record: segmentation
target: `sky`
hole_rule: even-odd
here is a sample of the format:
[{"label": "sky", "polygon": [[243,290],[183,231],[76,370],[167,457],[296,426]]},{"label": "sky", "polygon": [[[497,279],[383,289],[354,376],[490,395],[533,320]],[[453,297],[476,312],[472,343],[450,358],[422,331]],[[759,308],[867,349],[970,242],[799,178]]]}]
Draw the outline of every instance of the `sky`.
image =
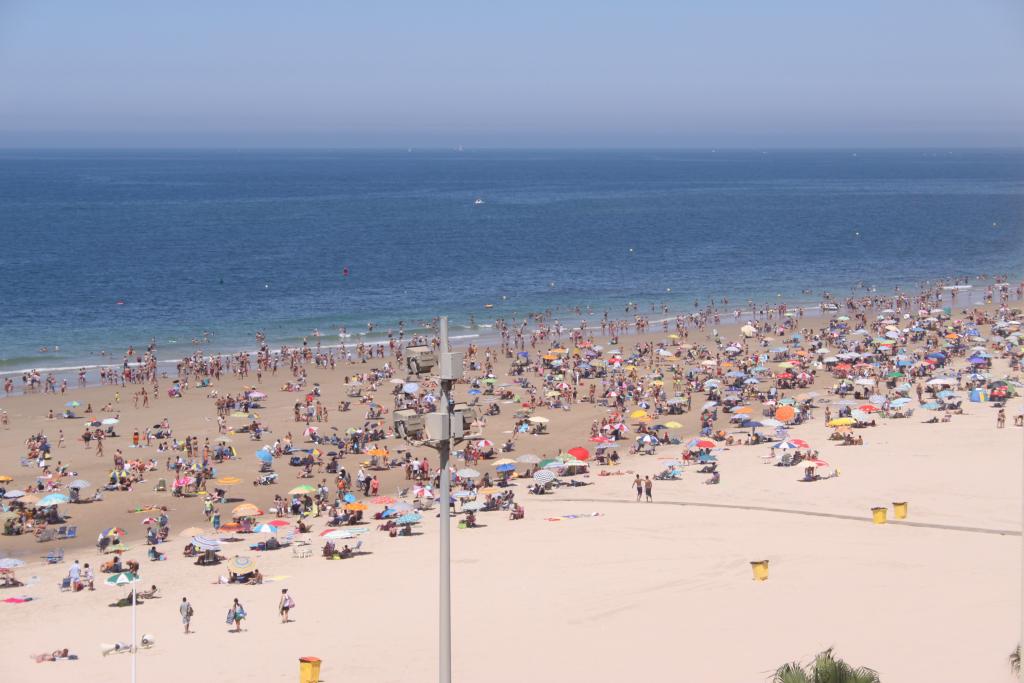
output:
[{"label": "sky", "polygon": [[295,3],[243,0],[140,2],[136,0],[0,0],[0,147],[835,147],[999,147],[1024,145],[1024,4],[1018,0],[855,0],[706,0],[509,0],[307,0]]}]

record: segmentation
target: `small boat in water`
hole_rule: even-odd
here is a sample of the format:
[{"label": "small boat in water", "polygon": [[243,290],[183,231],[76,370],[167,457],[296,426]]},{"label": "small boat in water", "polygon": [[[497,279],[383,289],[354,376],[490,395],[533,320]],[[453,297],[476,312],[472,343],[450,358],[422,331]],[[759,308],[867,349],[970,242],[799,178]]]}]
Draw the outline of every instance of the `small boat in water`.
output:
[{"label": "small boat in water", "polygon": [[474,204],[475,205],[481,205],[485,204],[485,202],[481,197],[480,199],[479,197],[475,199]]}]

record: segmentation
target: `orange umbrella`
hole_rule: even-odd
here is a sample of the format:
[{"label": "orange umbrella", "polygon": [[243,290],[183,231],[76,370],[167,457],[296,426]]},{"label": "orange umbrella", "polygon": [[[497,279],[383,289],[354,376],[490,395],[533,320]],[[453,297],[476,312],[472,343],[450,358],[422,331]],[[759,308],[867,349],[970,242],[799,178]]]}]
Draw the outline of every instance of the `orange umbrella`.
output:
[{"label": "orange umbrella", "polygon": [[366,504],[359,502],[349,503],[344,506],[344,509],[351,511],[364,511],[368,509],[368,507]]},{"label": "orange umbrella", "polygon": [[388,455],[388,451],[379,448],[375,448],[366,452],[367,455],[374,456],[384,456]]},{"label": "orange umbrella", "polygon": [[752,408],[748,406],[744,406],[733,409],[733,413],[738,414],[748,414],[752,412]]},{"label": "orange umbrella", "polygon": [[780,406],[775,412],[775,418],[786,423],[795,417],[795,411],[792,406],[785,405],[787,406]]}]

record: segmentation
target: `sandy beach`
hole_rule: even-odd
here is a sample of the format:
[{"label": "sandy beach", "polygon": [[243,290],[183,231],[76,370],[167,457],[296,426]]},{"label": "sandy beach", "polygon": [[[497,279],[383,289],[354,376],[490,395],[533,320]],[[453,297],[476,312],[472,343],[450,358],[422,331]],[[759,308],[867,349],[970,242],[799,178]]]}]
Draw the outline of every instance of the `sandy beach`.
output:
[{"label": "sandy beach", "polygon": [[[658,323],[617,333],[621,364],[601,329],[523,344],[530,361],[524,375],[538,394],[529,414],[548,419],[546,434],[516,433],[513,451],[493,456],[555,458],[576,447],[587,448],[587,472],[558,477],[588,484],[528,495],[533,478],[513,479],[512,491],[526,518],[514,521],[506,510],[477,512],[479,527],[452,529],[454,677],[466,681],[667,679],[733,682],[767,680],[777,667],[833,646],[845,660],[877,669],[883,681],[1012,681],[1007,656],[1016,644],[1020,582],[1021,398],[1005,401],[1006,426],[999,429],[989,384],[1020,373],[1006,338],[1020,327],[997,303],[975,309],[985,320],[975,325],[961,309],[928,323],[915,304],[888,314],[881,299],[873,306],[810,317],[775,315],[751,334],[742,330],[748,318]],[[325,483],[334,501],[336,477],[314,466],[308,479],[283,456],[273,461],[277,485],[253,486],[261,467],[255,451],[289,434],[296,449],[338,450],[308,441],[294,406],[317,383],[328,419],[310,423],[325,435],[365,427],[369,405],[350,395],[353,375],[398,364],[390,352],[364,363],[339,362],[333,369],[304,364],[302,391],[281,391],[294,377],[284,362],[276,373],[223,376],[168,398],[173,377],[159,377],[159,397],[137,407],[132,395],[151,382],[7,397],[0,439],[6,490],[29,490],[40,471],[35,462],[21,465],[29,435],[44,433],[52,446],[48,466],[64,463],[75,473],[53,480],[57,490],[78,477],[100,487],[108,481],[115,452],[156,463],[130,491],[106,490],[101,502],[57,506],[78,538],[38,542],[31,533],[0,537],[0,555],[26,562],[14,570],[22,586],[0,589],[0,599],[30,597],[30,602],[0,602],[0,656],[11,679],[126,678],[131,654],[101,655],[101,644],[130,640],[130,609],[110,607],[127,589],[103,585],[96,537],[111,526],[124,529],[125,558],[141,562],[139,590],[159,586],[159,596],[138,606],[138,634],[152,634],[157,644],[136,654],[140,681],[171,681],[183,676],[183,665],[217,680],[296,680],[299,656],[322,658],[321,680],[421,681],[435,677],[437,638],[437,507],[425,512],[410,536],[389,536],[371,516],[384,508],[355,491],[368,506],[360,540],[364,553],[334,562],[320,556],[328,515],[309,517],[311,557],[298,557],[293,548],[248,550],[267,534],[222,534],[222,554],[251,556],[264,578],[261,585],[219,585],[226,565],[196,566],[179,531],[193,526],[209,530],[202,497],[153,490],[158,479],[175,480],[157,443],[132,449],[132,434],[167,422],[175,439],[219,440],[215,399],[254,389],[266,394],[254,411],[267,430],[258,443],[236,429],[250,423],[251,416],[225,418],[237,458],[211,464],[216,478],[237,477],[219,508],[225,523],[243,500],[266,512],[295,485]],[[493,383],[516,396],[505,400],[488,394],[483,369],[468,369],[455,399],[502,410],[479,420],[473,431],[500,451],[527,396],[509,370],[520,349],[478,349],[474,361],[494,360]],[[765,420],[767,393],[774,386],[768,417],[794,399],[808,417],[781,427],[745,427],[725,405],[749,407],[749,417]],[[835,390],[845,377],[859,391],[855,378],[879,380],[852,405],[865,407],[852,430],[826,424],[845,407]],[[602,420],[627,423],[623,438],[607,445],[622,457],[617,464],[597,464],[592,426]],[[167,561],[147,560],[146,506],[167,506],[169,540],[156,546]],[[410,378],[403,370],[359,389],[385,409],[383,428],[390,428],[396,387]],[[945,407],[925,409],[935,395],[905,390],[910,417],[897,418],[901,382],[920,386],[952,376]],[[103,457],[79,440],[85,419],[116,417],[116,437],[105,439]],[[76,560],[96,568],[96,591],[61,591],[58,586]],[[715,459],[721,480],[712,486],[687,442],[724,433],[703,455]],[[412,485],[401,466],[379,471],[379,496],[395,496]],[[652,430],[676,440],[630,454],[641,428],[671,421],[680,427]],[[370,445],[425,458],[437,469],[437,452],[390,436]],[[772,447],[792,439],[817,466],[776,467],[787,451]],[[652,502],[637,501],[632,482],[675,468],[678,480],[653,480]],[[630,388],[621,408],[583,401],[593,385],[599,399],[617,383]],[[905,350],[910,369],[923,373],[884,384],[897,364],[886,344]],[[242,633],[229,633],[224,614],[236,596],[248,611]],[[754,381],[730,403],[714,383],[730,382],[729,371]],[[843,350],[870,348],[872,354],[845,370],[828,358]],[[970,357],[984,359],[984,378],[974,381],[989,400],[971,401]],[[292,623],[282,624],[276,607],[283,587],[296,600]],[[29,656],[68,647],[78,660],[39,663]],[[178,607],[185,596],[194,607],[193,634],[184,635]],[[366,454],[344,454],[340,462],[354,479]],[[770,560],[768,581],[753,581],[751,561]],[[606,376],[575,376],[584,357]],[[692,406],[680,415],[666,412],[673,394]],[[871,507],[887,507],[888,525],[872,524]],[[79,402],[75,419],[56,418],[71,399]],[[945,348],[944,363],[927,368],[926,355]],[[894,519],[893,502],[908,502],[907,519]],[[858,313],[870,324],[862,339],[854,335]],[[497,479],[492,458],[472,466]],[[752,446],[742,442],[755,432],[774,440]],[[48,565],[42,557],[60,548],[64,561]],[[829,438],[845,430],[863,446]],[[701,415],[712,391],[720,400]],[[867,394],[886,398],[873,408]],[[969,329],[985,341],[971,344]]]}]

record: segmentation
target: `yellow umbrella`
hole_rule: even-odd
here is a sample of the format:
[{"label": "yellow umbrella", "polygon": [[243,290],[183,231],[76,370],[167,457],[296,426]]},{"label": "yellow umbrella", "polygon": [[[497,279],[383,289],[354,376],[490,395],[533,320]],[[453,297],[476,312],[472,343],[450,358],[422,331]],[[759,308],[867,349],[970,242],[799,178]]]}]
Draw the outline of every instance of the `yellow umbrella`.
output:
[{"label": "yellow umbrella", "polygon": [[557,348],[551,350],[551,353],[558,354],[564,354],[568,352],[569,351],[565,348]]},{"label": "yellow umbrella", "polygon": [[5,483],[7,483],[13,481],[13,477],[6,475],[0,475],[0,482]]},{"label": "yellow umbrella", "polygon": [[235,517],[241,517],[258,516],[262,513],[257,506],[251,503],[244,503],[235,507],[232,511],[232,515]]},{"label": "yellow umbrella", "polygon": [[638,409],[631,412],[629,416],[635,419],[643,418],[648,416],[647,411],[642,409]]},{"label": "yellow umbrella", "polygon": [[217,483],[226,486],[232,486],[241,483],[241,479],[237,477],[230,476],[227,476],[216,479]]},{"label": "yellow umbrella", "polygon": [[501,489],[497,487],[485,487],[487,488],[482,488],[477,491],[478,494],[487,495],[492,495],[501,492]]},{"label": "yellow umbrella", "polygon": [[835,427],[848,426],[855,424],[855,420],[851,418],[847,417],[840,418],[834,419],[828,422],[827,426],[831,427]]},{"label": "yellow umbrella", "polygon": [[786,369],[790,369],[795,367],[793,363],[786,361],[788,362],[782,362],[778,364],[778,367],[781,368]]},{"label": "yellow umbrella", "polygon": [[681,428],[684,426],[680,423],[675,421],[670,421],[665,423],[666,428],[675,429]]},{"label": "yellow umbrella", "polygon": [[496,460],[492,463],[495,467],[499,466],[509,464],[515,465],[517,461],[507,458],[504,458]]}]

